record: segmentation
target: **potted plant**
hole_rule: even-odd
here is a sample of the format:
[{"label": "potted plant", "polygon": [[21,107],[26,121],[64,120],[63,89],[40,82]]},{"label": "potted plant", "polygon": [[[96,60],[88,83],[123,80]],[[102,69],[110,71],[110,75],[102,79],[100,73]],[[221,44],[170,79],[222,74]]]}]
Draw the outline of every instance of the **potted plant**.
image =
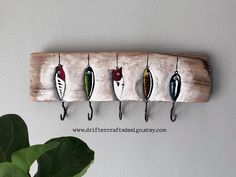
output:
[{"label": "potted plant", "polygon": [[34,177],[80,177],[84,175],[89,167],[93,163],[94,157],[94,151],[89,148],[86,143],[79,139],[75,137],[61,137],[52,139],[43,144],[36,145],[30,146],[29,143],[27,126],[26,125],[22,118],[17,115],[13,114],[8,114],[0,117],[0,177],[31,177],[29,173],[30,168],[33,162],[37,160],[38,166],[38,170]]}]

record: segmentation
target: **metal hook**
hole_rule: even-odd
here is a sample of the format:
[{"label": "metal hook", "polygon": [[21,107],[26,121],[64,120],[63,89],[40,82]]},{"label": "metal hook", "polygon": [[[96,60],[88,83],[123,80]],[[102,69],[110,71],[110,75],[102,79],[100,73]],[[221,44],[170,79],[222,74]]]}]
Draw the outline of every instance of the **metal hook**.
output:
[{"label": "metal hook", "polygon": [[178,64],[179,58],[177,56],[176,68],[176,72],[178,72]]},{"label": "metal hook", "polygon": [[147,53],[147,61],[146,66],[148,69],[149,65],[149,53]]},{"label": "metal hook", "polygon": [[59,59],[58,57],[59,61],[59,65],[60,63],[61,57],[59,52],[58,54]]},{"label": "metal hook", "polygon": [[119,102],[119,117],[121,121],[122,119],[122,104],[120,100]]},{"label": "metal hook", "polygon": [[90,66],[90,54],[88,52],[88,66]]},{"label": "metal hook", "polygon": [[118,69],[118,57],[119,57],[117,52],[116,57],[116,66]]},{"label": "metal hook", "polygon": [[172,122],[175,122],[177,118],[177,115],[175,114],[173,114],[175,105],[175,101],[174,103],[173,101],[172,106],[170,113],[170,118]]},{"label": "metal hook", "polygon": [[61,121],[63,121],[65,119],[67,112],[67,110],[64,104],[64,102],[62,102],[62,107],[64,112],[63,115],[61,113],[60,116]]},{"label": "metal hook", "polygon": [[91,121],[93,117],[93,108],[91,104],[91,101],[89,101],[89,106],[91,111],[91,115],[89,112],[88,115],[88,120]]},{"label": "metal hook", "polygon": [[145,121],[148,122],[149,116],[147,109],[148,105],[148,101],[146,99],[145,104]]}]

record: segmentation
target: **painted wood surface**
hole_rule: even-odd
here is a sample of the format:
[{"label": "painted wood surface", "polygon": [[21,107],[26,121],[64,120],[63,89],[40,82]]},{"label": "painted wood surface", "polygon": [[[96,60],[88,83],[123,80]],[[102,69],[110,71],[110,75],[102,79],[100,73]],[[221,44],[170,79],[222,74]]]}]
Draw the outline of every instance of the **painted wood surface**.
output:
[{"label": "painted wood surface", "polygon": [[[178,55],[171,55],[155,53],[149,53],[149,68],[153,76],[153,90],[149,100],[154,101],[172,102],[169,93],[169,81],[172,75],[175,72],[177,56],[179,57],[178,66],[178,70],[182,80],[182,85],[180,94],[176,102],[205,102],[209,100],[211,91],[211,84],[209,64],[206,56],[188,55],[180,54]],[[32,53],[30,61],[30,96],[33,101],[59,101],[54,82],[55,68],[58,64],[59,58],[59,53]],[[119,52],[119,66],[123,68],[124,85],[124,89],[122,97],[122,101],[144,101],[143,90],[143,72],[146,66],[147,53],[143,52]],[[117,100],[114,94],[112,83],[112,77],[111,70],[116,67],[116,52],[90,52],[90,65],[93,69],[95,74],[95,85],[93,93],[90,99],[92,101],[115,101]],[[66,90],[64,98],[65,102],[87,101],[87,98],[85,94],[83,76],[87,63],[88,53],[84,52],[79,52],[77,53],[61,53],[61,64],[62,64],[66,74]]]}]

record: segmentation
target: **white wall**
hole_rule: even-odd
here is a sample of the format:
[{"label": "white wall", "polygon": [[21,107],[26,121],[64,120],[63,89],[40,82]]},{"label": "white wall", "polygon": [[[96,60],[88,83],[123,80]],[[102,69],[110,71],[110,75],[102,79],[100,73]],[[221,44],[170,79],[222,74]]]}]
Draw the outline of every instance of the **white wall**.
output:
[{"label": "white wall", "polygon": [[[236,177],[236,171],[236,104],[235,100],[236,34],[236,1],[232,0],[123,0],[116,1],[112,0],[23,0],[19,1],[7,0],[0,0],[0,89],[1,93],[0,114],[17,113],[22,116],[29,126],[31,144],[42,143],[53,137],[70,135],[79,137],[85,141],[96,153],[95,161],[85,176],[90,177]],[[59,103],[32,103],[29,98],[29,56],[31,52],[40,51],[109,51],[113,50],[138,51],[188,51],[201,52],[209,55],[213,74],[213,92],[210,102],[195,104],[178,104],[176,110],[179,115],[177,123],[171,123],[169,119],[169,110],[171,105],[167,103],[156,103],[151,105],[151,117],[149,123],[144,123],[144,103],[127,103],[125,106],[124,121],[118,121],[118,103],[95,103],[95,116],[92,122],[87,122],[88,102],[70,104],[68,117],[63,123],[58,119],[62,109]],[[83,134],[73,133],[71,128],[85,128],[94,126],[108,128],[116,127],[157,128],[166,128],[168,132],[160,134],[130,134],[126,133],[114,134],[85,133]]]}]

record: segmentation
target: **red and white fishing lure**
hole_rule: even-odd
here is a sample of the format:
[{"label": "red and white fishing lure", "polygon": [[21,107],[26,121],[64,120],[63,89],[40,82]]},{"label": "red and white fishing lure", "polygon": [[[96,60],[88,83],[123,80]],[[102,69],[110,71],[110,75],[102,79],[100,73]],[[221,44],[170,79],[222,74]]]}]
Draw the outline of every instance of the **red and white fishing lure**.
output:
[{"label": "red and white fishing lure", "polygon": [[64,114],[62,115],[60,115],[60,119],[63,121],[65,118],[67,111],[65,106],[64,103],[63,99],[65,94],[66,88],[66,78],[65,73],[63,67],[64,66],[60,64],[60,52],[59,54],[59,63],[57,67],[56,68],[55,79],[54,77],[55,81],[56,88],[58,95],[59,98],[62,103],[62,107],[64,111]]},{"label": "red and white fishing lure", "polygon": [[57,67],[56,68],[55,80],[57,92],[60,100],[62,101],[65,94],[66,85],[65,74],[63,67],[64,66],[59,63]]}]

